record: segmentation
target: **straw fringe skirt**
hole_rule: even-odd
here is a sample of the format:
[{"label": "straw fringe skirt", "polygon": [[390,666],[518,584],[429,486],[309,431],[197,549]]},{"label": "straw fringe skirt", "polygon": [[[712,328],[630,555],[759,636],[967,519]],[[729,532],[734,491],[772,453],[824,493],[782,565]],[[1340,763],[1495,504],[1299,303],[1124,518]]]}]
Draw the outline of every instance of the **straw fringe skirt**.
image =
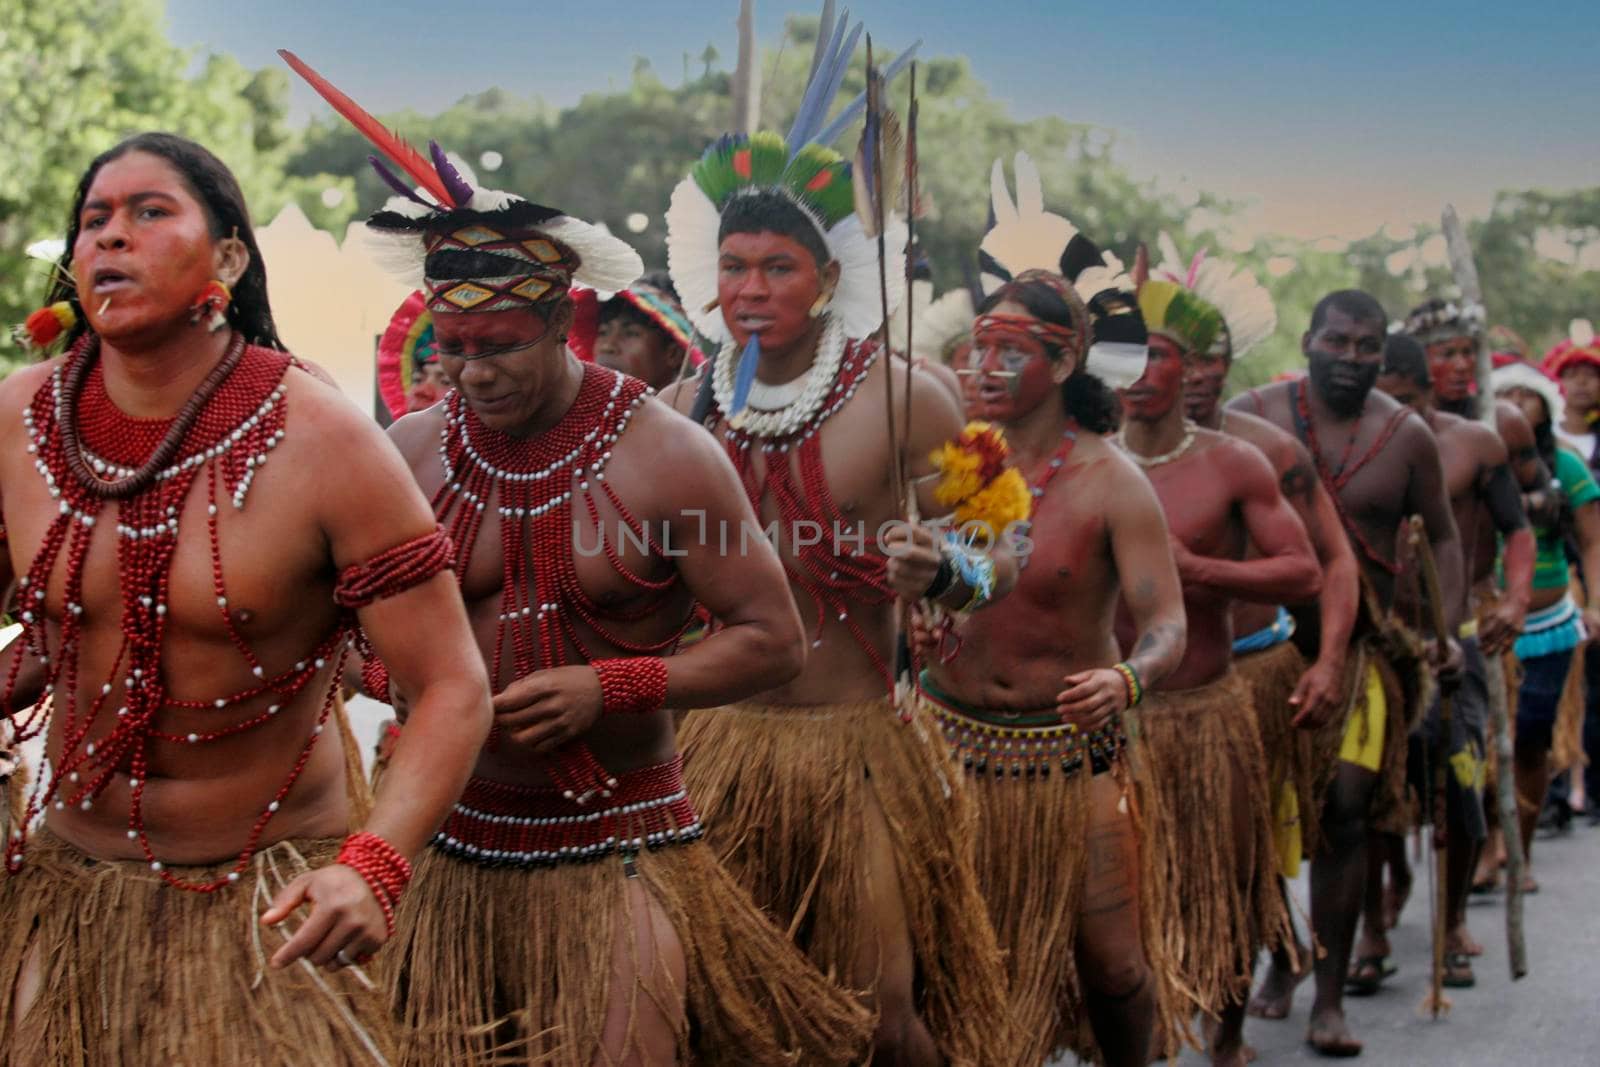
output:
[{"label": "straw fringe skirt", "polygon": [[[705,1065],[842,1065],[862,1062],[871,1028],[866,1013],[851,996],[826,981],[730,879],[701,842],[579,863],[532,869],[486,867],[428,849],[398,917],[395,942],[380,958],[391,986],[394,1010],[406,1025],[405,1063],[417,1065],[547,1064],[571,1067],[613,1062],[600,1058],[608,1005],[614,994],[612,947],[617,936],[632,938],[640,922],[636,881],[672,927],[686,962],[687,987],[660,1011],[677,1022],[678,1062]],[[674,978],[660,971],[638,977],[652,989],[671,988]],[[626,1051],[638,1052],[631,1021]]]},{"label": "straw fringe skirt", "polygon": [[[1005,960],[1014,1030],[1013,1063],[1032,1066],[1066,1050],[1086,1061],[1099,1061],[1098,1047],[1089,1021],[1076,959],[1080,919],[1086,888],[1092,776],[1087,764],[1075,772],[1020,776],[977,772],[963,774],[964,787],[977,804],[976,872]],[[1160,950],[1159,920],[1146,913],[1141,902],[1140,927],[1157,1003],[1157,1046],[1172,1047],[1185,1039],[1187,1004],[1172,982],[1173,970],[1156,953]],[[1126,749],[1109,774],[1126,797],[1131,791]]]},{"label": "straw fringe skirt", "polygon": [[[1320,821],[1316,816],[1321,806],[1316,779],[1312,733],[1294,726],[1295,709],[1288,702],[1308,666],[1306,660],[1291,641],[1283,641],[1268,649],[1235,658],[1235,669],[1251,697],[1265,762],[1269,797],[1276,809],[1286,789],[1292,791],[1299,840],[1304,854],[1314,854],[1320,842]],[[1288,856],[1279,859],[1287,865]]]},{"label": "straw fringe skirt", "polygon": [[962,789],[941,739],[922,716],[904,724],[886,699],[824,706],[789,707],[748,704],[690,712],[679,735],[689,793],[694,798],[710,844],[735,880],[771,913],[826,975],[849,982],[862,946],[878,938],[869,909],[867,837],[870,805],[880,809],[887,827],[917,969],[920,1014],[951,1067],[974,1065],[1012,1066],[1004,968],[973,868],[975,808]]},{"label": "straw fringe skirt", "polygon": [[[1216,682],[1196,689],[1151,693],[1130,718],[1137,729],[1134,768],[1143,820],[1141,895],[1148,915],[1159,920],[1157,954],[1171,961],[1197,1008],[1211,1013],[1248,995],[1256,950],[1276,947],[1289,932],[1288,917],[1278,891],[1264,756],[1243,682],[1232,672]],[[1233,812],[1233,776],[1243,775],[1247,812]],[[1249,827],[1242,837],[1235,834],[1235,825]],[[1249,869],[1248,885],[1241,885],[1241,872]]]},{"label": "straw fringe skirt", "polygon": [[[336,839],[278,843],[260,852],[239,883],[208,895],[165,886],[143,861],[96,861],[44,830],[31,840],[23,869],[15,876],[0,875],[0,1062],[11,1067],[116,1067],[127,1064],[376,1065],[396,1063],[394,1033],[379,989],[360,967],[330,973],[303,961],[280,971],[266,963],[304,918],[303,911],[279,929],[264,929],[257,918],[280,888],[303,872],[333,861],[341,842]],[[39,993],[23,1017],[15,1018],[12,992],[31,953],[38,964]],[[215,878],[230,865],[216,868],[170,868],[184,878]]]}]

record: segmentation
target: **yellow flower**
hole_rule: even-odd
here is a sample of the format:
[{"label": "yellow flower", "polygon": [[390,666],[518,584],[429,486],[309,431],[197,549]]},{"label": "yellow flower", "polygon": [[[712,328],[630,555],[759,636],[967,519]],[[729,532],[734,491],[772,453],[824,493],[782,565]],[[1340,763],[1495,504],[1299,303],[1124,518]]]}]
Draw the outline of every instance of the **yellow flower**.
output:
[{"label": "yellow flower", "polygon": [[931,461],[942,475],[934,490],[937,501],[946,506],[955,506],[982,488],[978,473],[983,458],[964,449],[956,442],[947,442],[931,455]]},{"label": "yellow flower", "polygon": [[1031,513],[1032,497],[1027,485],[1020,473],[1014,469],[1007,469],[987,485],[965,498],[955,512],[955,520],[958,526],[970,522],[984,522],[997,536],[1011,523],[1027,520]]}]

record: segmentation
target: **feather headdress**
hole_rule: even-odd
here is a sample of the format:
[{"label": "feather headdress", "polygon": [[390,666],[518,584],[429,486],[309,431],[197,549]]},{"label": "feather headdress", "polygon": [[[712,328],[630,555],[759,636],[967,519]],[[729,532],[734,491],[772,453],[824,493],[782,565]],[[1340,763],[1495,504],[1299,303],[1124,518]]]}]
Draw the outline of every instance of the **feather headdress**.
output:
[{"label": "feather headdress", "polygon": [[1539,395],[1544,401],[1553,426],[1560,426],[1564,413],[1564,402],[1560,388],[1552,378],[1532,365],[1521,361],[1514,361],[1495,368],[1491,373],[1491,387],[1497,398],[1512,388],[1527,389]]},{"label": "feather headdress", "polygon": [[1575,318],[1569,324],[1568,337],[1554,346],[1546,353],[1542,365],[1544,372],[1553,378],[1559,378],[1564,368],[1577,363],[1586,363],[1600,369],[1600,344],[1590,320],[1583,318]]},{"label": "feather headdress", "polygon": [[1482,305],[1471,301],[1456,302],[1433,298],[1411,310],[1404,322],[1404,331],[1423,346],[1463,336],[1478,337],[1483,334],[1486,324],[1485,310]]},{"label": "feather headdress", "polygon": [[[723,211],[738,197],[758,190],[777,191],[789,199],[816,228],[841,275],[827,312],[851,339],[869,336],[882,322],[876,247],[856,214],[852,165],[828,146],[865,102],[864,97],[850,103],[831,124],[825,121],[861,35],[860,23],[847,30],[849,13],[820,27],[818,55],[799,109],[787,136],[765,131],[749,135],[726,135],[715,141],[674,190],[666,217],[669,270],[691,320],[702,335],[715,342],[726,342],[731,336],[717,304],[718,238]],[[890,219],[884,231],[891,258],[888,273],[890,314],[904,296],[904,271],[892,261],[903,254],[906,238],[904,222]],[[907,49],[895,63],[907,61],[913,49]],[[887,79],[898,68],[893,64],[883,73]]]},{"label": "feather headdress", "polygon": [[[389,261],[402,280],[424,289],[430,311],[491,311],[533,306],[563,296],[574,282],[597,289],[622,290],[643,272],[642,261],[632,248],[605,229],[507,192],[479,187],[472,171],[431,141],[427,157],[392,132],[291,52],[278,50],[282,59],[405,175],[405,180],[375,155],[369,158],[379,176],[397,195],[367,221],[382,236]],[[453,252],[475,254],[455,257],[457,262],[475,264],[467,270],[451,269],[436,277],[430,274],[434,255]]]},{"label": "feather headdress", "polygon": [[1006,185],[1003,161],[996,159],[991,170],[991,210],[995,222],[979,246],[983,289],[987,294],[1027,270],[1042,270],[1057,274],[1069,281],[1088,309],[1092,335],[1083,367],[1114,389],[1130,387],[1143,374],[1148,355],[1148,335],[1135,296],[1133,283],[1116,255],[1103,251],[1064,217],[1045,210],[1042,183],[1037,167],[1024,151],[1015,156],[1016,200],[1012,200]]},{"label": "feather headdress", "polygon": [[1181,285],[1220,312],[1225,329],[1218,332],[1211,346],[1213,353],[1236,359],[1242,358],[1277,329],[1277,316],[1271,295],[1249,271],[1238,265],[1198,252],[1186,264],[1171,237],[1163,232],[1157,241],[1161,260],[1152,272],[1153,277]]}]

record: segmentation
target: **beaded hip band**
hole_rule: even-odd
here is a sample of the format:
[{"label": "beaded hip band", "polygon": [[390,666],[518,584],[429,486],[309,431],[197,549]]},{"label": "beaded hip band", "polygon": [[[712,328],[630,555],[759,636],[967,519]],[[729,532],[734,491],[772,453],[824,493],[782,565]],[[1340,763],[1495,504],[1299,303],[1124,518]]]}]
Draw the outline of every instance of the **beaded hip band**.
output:
[{"label": "beaded hip band", "polygon": [[[1075,725],[1060,723],[1054,712],[1022,715],[1004,725],[986,719],[981,712],[960,707],[923,689],[924,700],[959,763],[969,775],[1019,779],[1046,779],[1055,771],[1066,777],[1078,773],[1087,761],[1094,776],[1110,770],[1127,742],[1120,714],[1095,731],[1084,734]],[[1035,724],[1021,724],[1030,718]]]},{"label": "beaded hip band", "polygon": [[643,850],[688,843],[701,837],[703,831],[683,784],[681,756],[675,755],[669,762],[616,774],[617,786],[602,808],[579,807],[554,788],[519,786],[473,777],[431,845],[445,854],[485,866],[543,867],[592,861],[614,854],[627,856]]}]

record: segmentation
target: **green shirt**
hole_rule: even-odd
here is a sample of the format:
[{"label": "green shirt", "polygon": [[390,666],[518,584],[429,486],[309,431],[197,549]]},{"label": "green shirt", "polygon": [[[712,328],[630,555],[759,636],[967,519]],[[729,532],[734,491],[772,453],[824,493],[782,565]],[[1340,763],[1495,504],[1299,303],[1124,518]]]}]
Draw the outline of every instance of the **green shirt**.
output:
[{"label": "green shirt", "polygon": [[[1568,561],[1563,534],[1560,526],[1550,527],[1535,527],[1537,550],[1532,587],[1537,590],[1565,588],[1568,584]],[[1567,448],[1558,446],[1555,452],[1555,476],[1567,498],[1569,505],[1575,508],[1600,498],[1600,491],[1585,462]]]}]

